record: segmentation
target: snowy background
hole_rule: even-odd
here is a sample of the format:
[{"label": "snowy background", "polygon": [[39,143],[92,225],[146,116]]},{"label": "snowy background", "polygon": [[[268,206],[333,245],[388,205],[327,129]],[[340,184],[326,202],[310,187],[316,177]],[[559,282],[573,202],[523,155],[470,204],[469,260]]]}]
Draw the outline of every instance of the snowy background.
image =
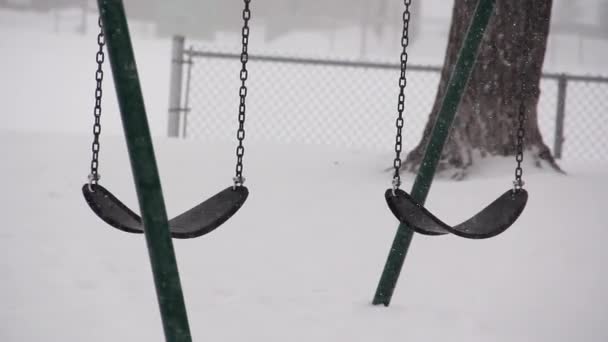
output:
[{"label": "snowy background", "polygon": [[[390,149],[386,153],[294,144],[267,143],[248,144],[244,170],[252,194],[240,212],[222,227],[205,238],[174,241],[192,330],[195,341],[383,341],[399,339],[418,341],[608,341],[608,307],[605,239],[608,233],[600,215],[606,208],[608,159],[591,162],[562,160],[567,177],[526,165],[524,176],[530,196],[528,206],[516,224],[507,232],[491,240],[471,241],[453,237],[415,237],[390,309],[369,305],[398,224],[384,204],[383,193],[391,178],[384,170],[391,161]],[[162,341],[162,331],[145,243],[142,236],[125,234],[106,226],[88,210],[80,192],[89,168],[94,78],[95,31],[93,26],[85,36],[75,33],[68,21],[55,33],[53,15],[0,11],[0,100],[4,113],[0,117],[0,181],[4,190],[0,196],[5,225],[0,231],[0,274],[4,275],[0,287],[0,341]],[[135,50],[169,214],[180,212],[228,185],[234,168],[234,144],[166,139],[170,40],[155,38],[145,23],[132,23]],[[511,184],[512,162],[498,159],[478,165],[470,180],[459,182],[437,179],[429,195],[428,206],[448,222],[458,222],[489,202]],[[135,194],[111,81],[105,84],[101,166],[102,183],[135,208]],[[550,71],[606,74],[607,43],[601,40],[574,50],[563,39],[551,42],[546,66]],[[411,52],[427,64],[441,63],[443,43],[416,46]],[[303,45],[312,51],[320,38],[301,32],[311,40]],[[410,188],[413,178],[406,174],[404,188]],[[290,46],[260,46],[266,49],[289,49]],[[429,31],[444,32],[440,24]]]}]

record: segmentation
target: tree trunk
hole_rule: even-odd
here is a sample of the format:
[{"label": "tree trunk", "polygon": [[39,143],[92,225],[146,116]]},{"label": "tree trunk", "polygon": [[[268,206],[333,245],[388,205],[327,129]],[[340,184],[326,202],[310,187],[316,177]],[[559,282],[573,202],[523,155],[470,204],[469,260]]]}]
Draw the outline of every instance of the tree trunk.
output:
[{"label": "tree trunk", "polygon": [[[526,108],[525,141],[526,158],[531,158],[540,166],[543,160],[559,171],[548,147],[544,143],[538,127],[537,106],[540,93],[539,86],[549,30],[552,0],[497,0],[496,6],[480,48],[476,63],[457,112],[451,132],[442,154],[437,171],[448,171],[453,178],[461,179],[467,175],[467,170],[477,157],[496,156],[514,156],[516,152],[519,107],[522,100]],[[409,153],[401,169],[416,172],[421,162],[452,71],[478,0],[455,0],[447,50],[436,99],[424,131],[423,138],[417,147]]]}]

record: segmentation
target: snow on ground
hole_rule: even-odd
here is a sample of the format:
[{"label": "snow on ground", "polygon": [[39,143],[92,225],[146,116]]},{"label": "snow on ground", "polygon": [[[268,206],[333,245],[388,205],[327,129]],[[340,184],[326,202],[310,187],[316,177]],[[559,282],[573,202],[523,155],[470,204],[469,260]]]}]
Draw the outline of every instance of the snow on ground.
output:
[{"label": "snow on ground", "polygon": [[[193,335],[196,341],[384,341],[402,339],[417,341],[608,341],[608,308],[605,241],[608,235],[601,217],[608,191],[608,163],[562,164],[568,176],[526,166],[524,174],[530,194],[528,206],[514,227],[491,240],[473,241],[452,237],[415,237],[390,309],[369,305],[398,224],[384,203],[383,194],[391,179],[384,170],[391,162],[390,150],[383,154],[325,147],[246,143],[245,174],[251,194],[242,210],[218,230],[200,239],[174,241]],[[0,31],[0,49],[2,53],[0,95],[4,115],[0,116],[0,185],[4,229],[0,229],[0,303],[0,341],[162,341],[162,331],[144,238],[109,228],[90,212],[79,190],[89,171],[94,55],[94,37],[53,36],[2,27]],[[235,161],[233,144],[165,139],[169,42],[141,39],[134,41],[169,214],[179,213],[230,184]],[[472,170],[478,174],[461,183],[437,179],[429,196],[428,207],[449,222],[456,222],[478,210],[509,187],[513,171],[512,162],[497,161]],[[114,96],[106,96],[100,170],[103,184],[134,208],[137,204]],[[411,186],[412,177],[406,176],[405,190]]]},{"label": "snow on ground", "polygon": [[[491,240],[473,241],[452,237],[415,237],[390,309],[369,305],[397,225],[382,196],[391,176],[383,170],[391,156],[297,146],[249,145],[244,165],[251,196],[240,212],[218,230],[201,239],[174,241],[194,338],[198,341],[383,341],[405,338],[418,341],[586,341],[605,341],[608,337],[608,309],[605,241],[608,235],[600,215],[605,208],[608,165],[567,165],[568,176],[525,169],[531,199],[520,219],[510,230]],[[1,341],[163,341],[161,328],[144,238],[111,229],[90,212],[79,190],[88,173],[89,137],[82,135],[36,134],[1,131],[0,138],[2,191],[1,196],[5,227],[0,234],[2,284],[0,290]],[[156,148],[169,214],[175,214],[228,185],[233,171],[233,146],[157,139]],[[485,172],[486,176],[463,182],[436,180],[428,201],[429,208],[453,223],[477,210],[510,186],[510,168]],[[101,168],[102,182],[131,206],[137,207],[123,139],[104,137]]]}]

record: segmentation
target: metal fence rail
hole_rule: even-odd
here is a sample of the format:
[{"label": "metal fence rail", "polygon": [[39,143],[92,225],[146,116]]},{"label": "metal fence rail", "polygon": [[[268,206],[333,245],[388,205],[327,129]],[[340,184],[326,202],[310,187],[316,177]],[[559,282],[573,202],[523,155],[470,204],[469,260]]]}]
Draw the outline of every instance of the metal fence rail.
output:
[{"label": "metal fence rail", "polygon": [[[304,58],[267,55],[250,55],[249,78],[247,137],[248,141],[269,141],[283,143],[305,143],[389,151],[394,141],[394,122],[399,64]],[[185,49],[183,40],[175,39],[174,44],[169,135],[202,139],[231,141],[235,137],[239,80],[238,75],[240,54],[206,51],[192,47]],[[545,143],[551,146],[556,157],[571,160],[608,160],[608,87],[608,77],[598,77],[549,73],[542,76],[538,112],[539,124]],[[412,148],[418,143],[434,101],[440,77],[441,67],[412,65],[408,69],[408,84],[403,145],[405,151]]]}]

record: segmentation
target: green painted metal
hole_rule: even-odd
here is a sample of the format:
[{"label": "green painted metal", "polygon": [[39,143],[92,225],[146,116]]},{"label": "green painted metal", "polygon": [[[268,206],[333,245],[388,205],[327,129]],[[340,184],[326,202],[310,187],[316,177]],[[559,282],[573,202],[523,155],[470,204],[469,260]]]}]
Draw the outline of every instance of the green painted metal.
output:
[{"label": "green painted metal", "polygon": [[[456,113],[475,63],[480,44],[495,6],[495,0],[480,0],[476,8],[451,76],[435,123],[432,131],[430,140],[426,148],[424,157],[411,191],[412,197],[419,203],[424,204],[432,183],[435,172]],[[414,233],[406,224],[400,224],[395,237],[382,274],[372,304],[377,305],[381,304],[385,306],[389,305]]]},{"label": "green painted metal", "polygon": [[97,0],[98,5],[103,24],[113,76],[135,184],[145,229],[145,235],[151,263],[166,341],[171,342],[192,342],[183,295],[173,246],[169,231],[168,221],[150,132],[125,13],[122,0]]}]

